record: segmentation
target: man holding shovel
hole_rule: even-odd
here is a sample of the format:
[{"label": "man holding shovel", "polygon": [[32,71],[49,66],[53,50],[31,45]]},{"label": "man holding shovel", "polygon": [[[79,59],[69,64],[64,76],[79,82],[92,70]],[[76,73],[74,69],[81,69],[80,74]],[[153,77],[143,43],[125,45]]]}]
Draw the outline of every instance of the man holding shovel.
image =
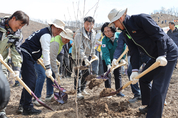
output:
[{"label": "man holding shovel", "polygon": [[[44,28],[35,32],[25,40],[25,41],[21,46],[22,53],[23,57],[23,61],[21,70],[22,72],[22,77],[25,84],[34,92],[35,88],[36,79],[36,75],[34,65],[37,60],[43,55],[43,61],[46,68],[46,69],[45,73],[47,77],[53,76],[52,75],[50,60],[50,53],[49,55],[50,49],[50,42],[51,38],[57,36],[62,30],[60,26],[59,28],[59,20],[55,20],[52,24],[50,23],[49,22],[49,27]],[[28,115],[37,114],[41,113],[41,110],[38,110],[33,107],[32,98],[32,97],[23,87],[23,90],[21,96],[20,104],[17,112],[20,113],[24,112],[23,113],[23,115]]]},{"label": "man holding shovel", "polygon": [[[147,113],[147,118],[161,118],[165,99],[172,73],[174,69],[178,55],[178,50],[176,45],[170,37],[166,34],[164,32],[149,15],[145,14],[142,14],[130,16],[126,15],[127,11],[127,9],[121,10],[123,9],[118,9],[114,8],[116,9],[112,9],[108,15],[108,17],[111,22],[108,26],[114,25],[123,31],[124,35],[125,36],[127,45],[128,45],[131,57],[132,71],[130,78],[133,82],[132,84],[134,84],[138,81],[134,79],[138,74],[139,64],[139,51],[143,52],[151,58],[146,64],[144,70],[151,66],[155,61],[160,63],[159,67],[145,75],[139,80],[142,98],[142,104],[144,105],[148,105],[144,108],[140,108],[139,111],[144,114]],[[152,86],[151,88],[151,81],[153,81]]]},{"label": "man holding shovel", "polygon": [[[59,36],[58,34],[57,36],[52,38],[50,42],[50,61],[52,69],[53,73],[54,71],[55,76],[52,77],[54,78],[56,77],[58,81],[59,84],[60,80],[60,76],[59,74],[57,65],[56,60],[57,56],[60,52],[62,49],[63,45],[67,44],[70,40],[73,40],[73,33],[70,29],[66,29],[65,32],[61,32]],[[35,69],[37,73],[38,79],[37,77],[36,83],[35,92],[34,92],[37,97],[40,98],[41,96],[41,94],[43,86],[44,81],[46,77],[45,75],[45,71],[41,65],[36,63],[35,64]],[[50,78],[47,78],[47,95],[45,99],[45,101],[51,101],[54,96],[53,87],[53,83]],[[42,105],[36,100],[34,100],[33,103],[38,106]],[[61,23],[61,28],[63,31],[63,27]]]},{"label": "man holding shovel", "polygon": [[[16,11],[8,18],[1,18],[0,21],[0,58],[3,59],[1,60],[6,59],[7,55],[8,57],[9,49],[11,50],[11,54],[12,62],[14,66],[13,69],[15,73],[10,73],[10,77],[12,78],[16,78],[14,77],[19,76],[19,73],[21,65],[22,60],[21,58],[19,46],[21,45],[23,38],[21,28],[27,24],[28,26],[29,22],[29,16],[22,11]],[[1,112],[0,110],[0,117],[5,118],[6,118],[5,110],[4,108]],[[0,65],[1,67],[1,62]]]},{"label": "man holding shovel", "polygon": [[[83,28],[77,30],[74,38],[74,42],[72,50],[72,56],[76,63],[76,67],[78,65],[89,65],[92,64],[88,61],[92,58],[97,58],[95,54],[95,50],[94,47],[96,42],[95,38],[95,34],[96,34],[94,30],[93,29],[94,24],[95,20],[90,16],[84,18],[84,27],[81,27]],[[78,90],[77,98],[80,99],[84,99],[84,97],[81,92],[85,92],[83,93],[88,94],[85,90],[86,82],[85,78],[89,75],[89,71],[88,69],[86,70],[82,70],[82,75],[78,75],[81,77],[79,77],[80,82],[78,82],[79,86],[77,92]],[[74,79],[74,89],[76,89],[76,81],[77,77],[76,77]],[[75,72],[76,75],[77,76],[77,69]]]}]

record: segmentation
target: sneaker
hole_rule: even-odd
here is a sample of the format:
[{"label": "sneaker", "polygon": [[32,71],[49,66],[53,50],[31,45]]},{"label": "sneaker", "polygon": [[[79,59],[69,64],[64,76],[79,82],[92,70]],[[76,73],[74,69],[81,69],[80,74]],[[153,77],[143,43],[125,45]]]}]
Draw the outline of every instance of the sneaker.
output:
[{"label": "sneaker", "polygon": [[0,118],[7,118],[6,113],[4,112],[0,112]]},{"label": "sneaker", "polygon": [[[35,99],[32,101],[34,105],[39,106],[41,106],[41,104]],[[40,97],[39,100],[40,101],[42,102]]]},{"label": "sneaker", "polygon": [[36,115],[41,113],[41,110],[38,110],[32,107],[33,108],[29,108],[26,110],[24,109],[22,114],[25,115]]},{"label": "sneaker", "polygon": [[17,109],[16,113],[19,114],[23,113],[23,108],[21,104],[19,104],[18,111]]},{"label": "sneaker", "polygon": [[11,87],[16,87],[20,86],[20,83],[16,83]]},{"label": "sneaker", "polygon": [[84,96],[80,93],[77,94],[77,99],[80,100],[84,99]]},{"label": "sneaker", "polygon": [[86,91],[85,92],[85,88],[82,92],[83,92],[83,94],[87,95],[91,95]]},{"label": "sneaker", "polygon": [[134,103],[139,100],[141,100],[141,96],[134,96],[133,98],[128,100],[130,104],[131,103]]},{"label": "sneaker", "polygon": [[53,100],[54,96],[54,94],[50,95],[47,95],[45,99],[45,101],[49,102]]},{"label": "sneaker", "polygon": [[121,93],[119,93],[115,96],[120,97],[124,97],[125,95],[124,94],[120,92]]},{"label": "sneaker", "polygon": [[148,106],[144,107],[146,108],[139,108],[140,113],[142,114],[146,114],[148,111]]}]

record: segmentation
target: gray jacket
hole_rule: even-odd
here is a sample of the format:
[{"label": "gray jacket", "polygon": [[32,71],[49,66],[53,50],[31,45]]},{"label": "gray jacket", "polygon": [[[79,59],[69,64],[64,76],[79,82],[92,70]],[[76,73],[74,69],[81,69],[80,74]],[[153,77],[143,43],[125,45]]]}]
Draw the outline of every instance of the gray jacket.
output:
[{"label": "gray jacket", "polygon": [[75,39],[74,37],[74,42],[72,50],[72,58],[75,59],[83,59],[81,60],[88,58],[89,56],[93,56],[95,53],[95,49],[94,49],[96,42],[95,38],[96,32],[92,29],[91,37],[91,41],[88,36],[89,35],[87,35],[85,30],[84,27],[81,28],[76,31]]}]

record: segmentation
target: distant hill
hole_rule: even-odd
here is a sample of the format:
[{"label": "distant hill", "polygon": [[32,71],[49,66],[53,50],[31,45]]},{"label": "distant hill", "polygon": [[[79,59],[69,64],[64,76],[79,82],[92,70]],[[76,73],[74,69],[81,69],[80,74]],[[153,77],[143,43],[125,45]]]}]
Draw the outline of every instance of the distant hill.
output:
[{"label": "distant hill", "polygon": [[[22,28],[23,38],[24,39],[28,38],[33,32],[48,26],[48,25],[37,22],[30,20],[29,25],[27,26],[25,26]],[[8,16],[12,16],[9,14],[0,13],[0,17]]]}]

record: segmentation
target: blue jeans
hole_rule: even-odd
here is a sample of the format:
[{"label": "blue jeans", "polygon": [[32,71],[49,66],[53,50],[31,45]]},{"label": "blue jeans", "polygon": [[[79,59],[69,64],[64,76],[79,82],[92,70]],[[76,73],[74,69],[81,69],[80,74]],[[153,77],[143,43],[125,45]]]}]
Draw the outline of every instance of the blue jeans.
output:
[{"label": "blue jeans", "polygon": [[95,54],[98,58],[98,60],[94,61],[92,64],[92,73],[98,75],[100,75],[104,73],[103,69],[103,65],[102,61],[101,52],[99,52],[96,50],[95,49]]},{"label": "blue jeans", "polygon": [[[134,97],[140,96],[141,94],[140,89],[138,85],[138,83],[134,84],[135,85],[131,84],[131,89],[134,95]],[[150,58],[146,55],[142,55],[141,57],[140,55],[139,62],[139,67],[144,63],[146,63]],[[132,66],[130,62],[128,68],[127,72],[129,80],[130,80],[130,76],[132,72]]]},{"label": "blue jeans", "polygon": [[[46,77],[44,68],[39,64],[38,64],[36,61],[34,65],[37,77],[36,83],[35,90],[34,92],[37,97],[40,98],[41,96],[42,89],[43,87],[44,81]],[[47,95],[52,95],[53,93],[53,85],[52,87],[53,83],[50,78],[47,78],[47,82],[46,80],[47,84],[46,86],[47,88]],[[55,76],[53,72],[53,76],[55,79],[54,75]]]}]

